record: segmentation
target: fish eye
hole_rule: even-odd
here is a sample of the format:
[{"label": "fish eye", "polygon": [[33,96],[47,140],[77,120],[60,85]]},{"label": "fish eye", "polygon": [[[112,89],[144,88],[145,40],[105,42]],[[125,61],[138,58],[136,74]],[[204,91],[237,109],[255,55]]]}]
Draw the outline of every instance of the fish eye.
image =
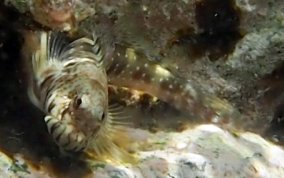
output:
[{"label": "fish eye", "polygon": [[105,118],[105,113],[103,113],[101,117],[101,121],[103,121]]},{"label": "fish eye", "polygon": [[75,107],[78,108],[82,103],[82,99],[80,98],[76,98],[75,103]]}]

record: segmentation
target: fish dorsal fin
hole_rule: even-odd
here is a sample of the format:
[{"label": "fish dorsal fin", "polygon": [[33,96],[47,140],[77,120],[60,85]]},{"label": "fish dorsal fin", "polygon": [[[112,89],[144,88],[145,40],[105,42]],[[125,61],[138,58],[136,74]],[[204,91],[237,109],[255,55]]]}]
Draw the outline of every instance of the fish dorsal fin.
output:
[{"label": "fish dorsal fin", "polygon": [[66,46],[68,46],[68,41],[66,37],[61,33],[57,32],[47,32],[47,59],[52,61],[63,60],[65,59],[63,57],[62,59],[62,54],[64,54]]},{"label": "fish dorsal fin", "polygon": [[46,71],[55,74],[61,71],[64,66],[70,62],[87,61],[92,61],[99,66],[103,65],[104,54],[101,49],[99,42],[99,38],[95,35],[93,35],[93,39],[85,37],[80,38],[71,42],[68,39],[63,33],[59,32],[49,32],[42,31],[34,33],[36,37],[36,45],[38,45],[32,55],[32,68],[35,79],[40,81],[43,79],[43,75],[46,75]]},{"label": "fish dorsal fin", "polygon": [[58,32],[45,32],[41,31],[43,32],[38,32],[39,40],[39,46],[40,46],[33,56],[33,67],[34,71],[40,71],[44,69],[43,67],[47,67],[48,65],[57,64],[61,62],[65,62],[71,60],[75,60],[81,58],[97,61],[97,64],[101,64],[104,56],[101,49],[97,35],[93,35],[93,39],[85,37],[80,38],[70,43],[66,36],[62,33]]},{"label": "fish dorsal fin", "polygon": [[32,67],[34,75],[36,80],[41,80],[42,76],[42,75],[46,70],[50,70],[55,71],[61,67],[60,61],[62,60],[62,53],[64,53],[64,47],[69,43],[63,35],[56,32],[49,32],[39,31],[41,32],[36,32],[34,33],[36,37],[37,41],[36,44],[38,45],[37,49],[33,52],[32,57]]},{"label": "fish dorsal fin", "polygon": [[85,37],[80,38],[74,41],[69,44],[63,49],[63,53],[60,57],[61,59],[68,60],[72,60],[77,58],[81,58],[90,59],[96,61],[99,66],[102,62],[104,57],[101,47],[101,46],[99,43],[99,39],[94,33],[93,38],[93,39]]}]

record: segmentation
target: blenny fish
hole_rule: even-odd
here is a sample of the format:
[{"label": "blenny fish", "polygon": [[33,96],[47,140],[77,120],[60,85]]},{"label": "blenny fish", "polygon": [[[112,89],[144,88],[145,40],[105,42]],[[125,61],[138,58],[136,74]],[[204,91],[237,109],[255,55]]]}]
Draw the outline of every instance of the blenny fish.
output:
[{"label": "blenny fish", "polygon": [[83,152],[98,159],[120,159],[127,162],[132,162],[133,158],[126,150],[128,138],[123,129],[125,124],[120,108],[108,105],[108,85],[106,72],[103,63],[104,54],[101,49],[98,38],[94,34],[92,38],[82,37],[70,43],[63,34],[55,32],[31,32],[26,35],[27,46],[36,46],[35,49],[31,49],[31,58],[27,58],[27,63],[31,69],[29,89],[28,94],[31,101],[46,114],[44,119],[48,129],[54,140],[64,152]]},{"label": "blenny fish", "polygon": [[120,113],[120,109],[112,106],[108,106],[108,85],[113,85],[119,87],[124,87],[150,94],[170,104],[178,109],[189,113],[195,118],[200,120],[224,124],[233,124],[238,116],[238,112],[226,101],[219,98],[211,94],[207,94],[200,89],[196,83],[180,76],[169,70],[158,63],[151,61],[143,53],[137,52],[132,48],[128,48],[119,44],[115,44],[115,51],[110,59],[104,57],[98,37],[94,34],[92,39],[86,37],[80,38],[70,43],[61,35],[57,33],[38,32],[35,36],[39,39],[39,48],[34,50],[32,55],[31,66],[33,79],[31,81],[29,95],[34,104],[43,110],[46,114],[45,120],[50,134],[52,135],[55,141],[63,150],[79,152],[84,151],[87,155],[96,157],[98,159],[107,159],[122,160],[128,162],[133,162],[133,158],[127,150],[130,142],[127,134],[124,130],[125,126],[124,122]]},{"label": "blenny fish", "polygon": [[128,48],[122,45],[116,44],[114,54],[107,66],[108,83],[118,87],[123,87],[140,91],[142,92],[158,98],[163,101],[170,104],[179,110],[189,114],[197,120],[208,123],[209,122],[217,123],[226,127],[234,129],[235,126],[239,124],[240,113],[229,104],[229,102],[212,94],[208,94],[202,90],[196,82],[188,80],[185,77],[179,76],[177,71],[172,71],[163,66],[159,63],[148,59],[147,55],[135,50],[134,48]]}]

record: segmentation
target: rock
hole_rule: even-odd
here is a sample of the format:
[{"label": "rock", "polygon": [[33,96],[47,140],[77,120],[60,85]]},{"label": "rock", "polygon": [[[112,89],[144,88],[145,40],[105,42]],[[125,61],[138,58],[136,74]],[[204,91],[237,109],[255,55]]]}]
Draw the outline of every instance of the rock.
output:
[{"label": "rock", "polygon": [[[139,150],[139,163],[136,165],[123,165],[112,163],[90,161],[89,168],[92,173],[88,176],[96,178],[108,178],[117,177],[121,178],[138,177],[176,177],[180,178],[207,177],[257,177],[261,178],[280,177],[284,174],[284,165],[282,160],[284,159],[284,151],[281,147],[271,144],[258,135],[248,132],[232,134],[214,125],[201,125],[196,127],[187,129],[180,133],[170,132],[162,132],[154,134],[150,134],[148,144],[152,145],[145,150]],[[27,178],[42,176],[48,177],[48,173],[42,168],[35,169],[26,162],[19,156],[13,159],[1,152],[0,167],[2,175],[15,177],[22,176]],[[136,132],[145,132],[141,130]]]}]

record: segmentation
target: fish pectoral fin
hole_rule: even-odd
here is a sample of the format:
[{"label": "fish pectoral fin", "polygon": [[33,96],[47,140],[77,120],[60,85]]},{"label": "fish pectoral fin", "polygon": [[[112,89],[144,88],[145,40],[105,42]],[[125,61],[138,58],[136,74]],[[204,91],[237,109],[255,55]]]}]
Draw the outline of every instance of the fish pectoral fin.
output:
[{"label": "fish pectoral fin", "polygon": [[111,162],[122,163],[129,163],[133,164],[137,163],[137,159],[135,154],[133,150],[131,150],[132,145],[136,142],[130,137],[127,129],[130,124],[124,119],[128,118],[123,114],[122,108],[118,106],[113,105],[109,107],[108,120],[103,126],[96,137],[92,141],[89,145],[87,152],[89,156],[102,161],[110,160]]},{"label": "fish pectoral fin", "polygon": [[125,127],[125,126],[129,127],[133,125],[129,122],[130,117],[127,115],[122,106],[121,106],[117,104],[111,104],[113,105],[109,105],[108,118],[109,116],[108,125],[116,126],[116,128],[119,128],[120,126]]},{"label": "fish pectoral fin", "polygon": [[86,153],[90,159],[93,159],[101,161],[108,161],[116,163],[126,163],[135,164],[138,162],[135,153],[131,153],[128,149],[129,145],[125,145],[126,142],[130,143],[129,142],[129,141],[124,142],[126,141],[119,142],[123,139],[125,140],[126,137],[118,139],[117,141],[117,138],[111,138],[111,136],[100,136],[90,145],[89,149],[87,149]]}]

